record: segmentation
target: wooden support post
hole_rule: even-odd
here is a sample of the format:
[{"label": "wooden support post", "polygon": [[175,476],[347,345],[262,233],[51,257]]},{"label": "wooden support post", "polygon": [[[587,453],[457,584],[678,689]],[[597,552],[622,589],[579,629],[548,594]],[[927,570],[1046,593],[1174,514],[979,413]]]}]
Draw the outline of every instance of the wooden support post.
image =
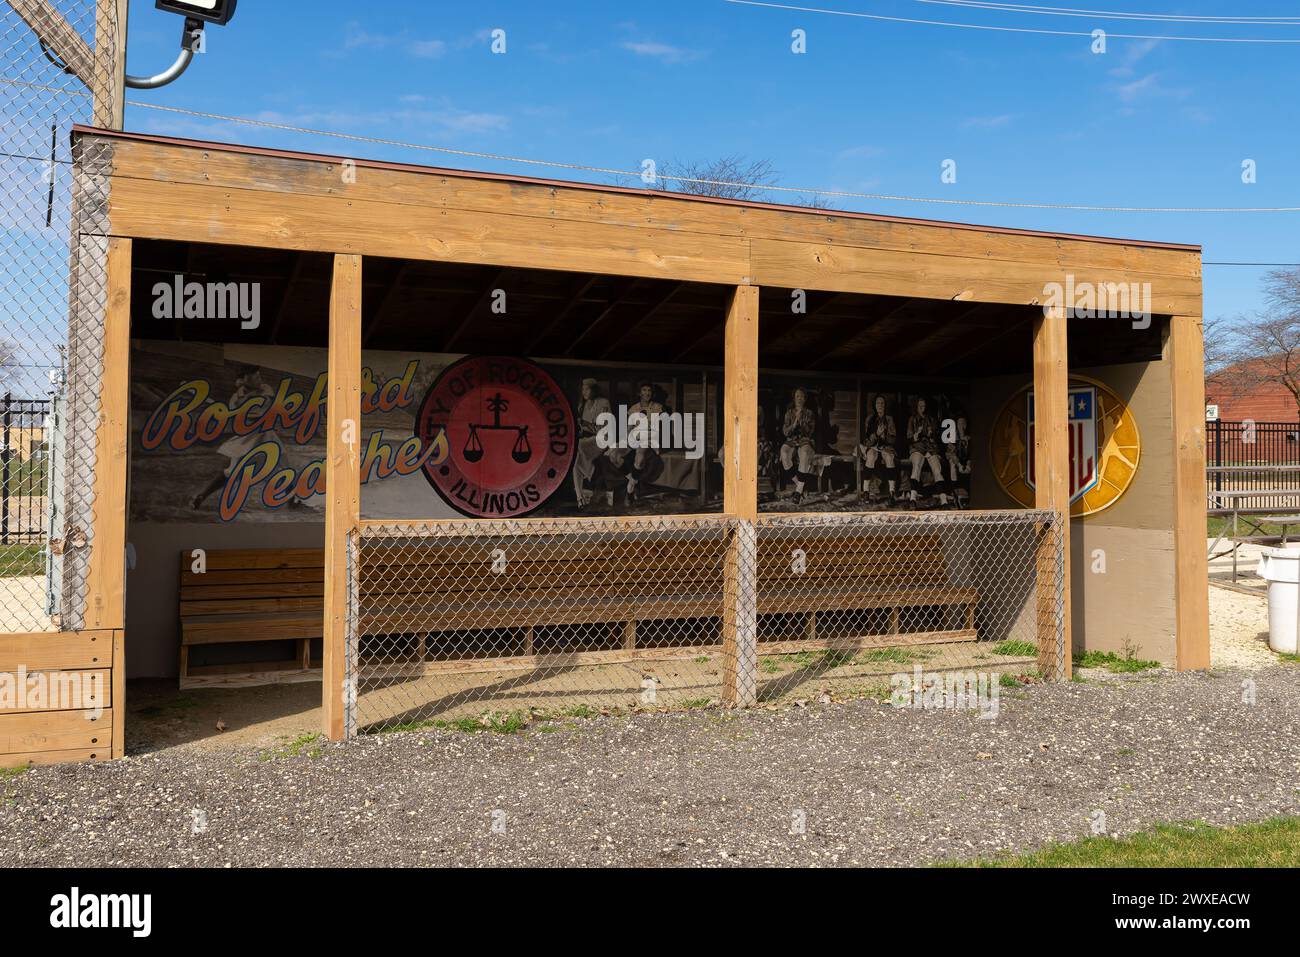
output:
[{"label": "wooden support post", "polygon": [[97,126],[120,131],[124,126],[126,55],[128,0],[97,0],[96,7],[94,66],[93,80],[89,82],[92,92],[94,121]]},{"label": "wooden support post", "polygon": [[124,630],[115,630],[113,634],[113,646],[111,680],[112,719],[111,730],[111,757],[115,759],[125,756],[124,726],[126,709],[125,694],[125,663]]},{"label": "wooden support post", "polygon": [[721,441],[725,453],[723,485],[725,514],[753,521],[757,517],[757,467],[758,431],[757,418],[759,290],[757,286],[738,286],[734,294],[726,317],[724,363],[724,426]]},{"label": "wooden support post", "polygon": [[629,620],[624,623],[623,634],[623,648],[630,651],[636,648],[636,642],[637,624],[636,620]]},{"label": "wooden support post", "polygon": [[1210,646],[1208,620],[1208,560],[1205,546],[1207,497],[1205,435],[1204,354],[1202,321],[1200,317],[1175,316],[1170,319],[1165,355],[1171,366],[1175,504],[1174,529],[1176,564],[1176,666],[1179,671],[1210,668]]},{"label": "wooden support post", "polygon": [[88,564],[85,627],[91,629],[123,629],[124,614],[127,478],[129,406],[130,302],[132,240],[112,237],[107,244],[106,303],[103,328],[99,412],[95,435],[93,522]]},{"label": "wooden support post", "polygon": [[[1041,547],[1037,563],[1038,587],[1038,667],[1045,677],[1069,679],[1072,668],[1069,521],[1069,403],[1067,319],[1062,308],[1034,320],[1033,340],[1035,504],[1037,508],[1055,511],[1060,515],[1060,544],[1048,537]],[[1061,639],[1064,645],[1064,669],[1058,672],[1057,661],[1056,550],[1059,546],[1063,554],[1061,622]]]},{"label": "wooden support post", "polygon": [[725,565],[722,628],[724,666],[723,702],[730,705],[745,706],[755,703],[757,691],[756,543],[754,525],[757,519],[757,457],[758,439],[757,416],[759,291],[757,286],[738,286],[733,295],[726,318],[724,368],[723,465],[724,513],[742,522],[728,542]]},{"label": "wooden support post", "polygon": [[329,311],[327,396],[326,501],[324,580],[323,689],[324,732],[330,740],[340,740],[354,733],[355,711],[355,649],[349,646],[349,603],[352,571],[349,558],[349,538],[358,528],[360,516],[360,404],[362,263],[359,255],[335,255]]}]

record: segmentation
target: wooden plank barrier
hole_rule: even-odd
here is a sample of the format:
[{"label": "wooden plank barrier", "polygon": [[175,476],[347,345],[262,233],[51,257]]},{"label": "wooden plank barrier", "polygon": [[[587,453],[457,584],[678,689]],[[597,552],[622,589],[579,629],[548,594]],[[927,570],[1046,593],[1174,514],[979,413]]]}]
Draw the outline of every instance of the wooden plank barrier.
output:
[{"label": "wooden plank barrier", "polygon": [[0,767],[18,767],[74,761],[104,760],[123,755],[123,698],[122,633],[119,629],[100,631],[0,634]]}]

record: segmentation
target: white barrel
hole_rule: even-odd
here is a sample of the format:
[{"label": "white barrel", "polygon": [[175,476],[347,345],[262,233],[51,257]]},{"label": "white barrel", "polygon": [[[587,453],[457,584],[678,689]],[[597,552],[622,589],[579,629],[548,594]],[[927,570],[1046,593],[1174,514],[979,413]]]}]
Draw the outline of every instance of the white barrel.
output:
[{"label": "white barrel", "polygon": [[1275,652],[1294,654],[1298,653],[1297,630],[1297,599],[1300,592],[1300,543],[1277,548],[1269,548],[1262,551],[1258,567],[1258,575],[1268,581],[1269,639],[1270,648]]}]

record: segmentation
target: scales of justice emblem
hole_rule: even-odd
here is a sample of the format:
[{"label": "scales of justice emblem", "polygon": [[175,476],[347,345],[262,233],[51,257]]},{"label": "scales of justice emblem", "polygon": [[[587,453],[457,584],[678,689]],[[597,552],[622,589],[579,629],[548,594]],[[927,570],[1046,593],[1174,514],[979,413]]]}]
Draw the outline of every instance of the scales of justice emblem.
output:
[{"label": "scales of justice emblem", "polygon": [[[1135,417],[1125,402],[1102,382],[1072,376],[1069,391],[1069,487],[1072,518],[1096,513],[1116,503],[1128,488],[1136,475],[1141,453],[1141,441]],[[1035,465],[1034,394],[1031,386],[1026,386],[1009,399],[995,420],[989,439],[992,470],[1002,488],[1022,507],[1035,507]]]},{"label": "scales of justice emblem", "polygon": [[447,454],[439,460],[426,462],[424,476],[446,503],[461,513],[472,517],[507,518],[528,514],[544,504],[566,480],[574,456],[576,428],[572,408],[558,385],[547,372],[528,360],[510,357],[468,357],[446,367],[430,387],[417,414],[416,433],[425,442],[436,441],[440,434],[445,435]]}]

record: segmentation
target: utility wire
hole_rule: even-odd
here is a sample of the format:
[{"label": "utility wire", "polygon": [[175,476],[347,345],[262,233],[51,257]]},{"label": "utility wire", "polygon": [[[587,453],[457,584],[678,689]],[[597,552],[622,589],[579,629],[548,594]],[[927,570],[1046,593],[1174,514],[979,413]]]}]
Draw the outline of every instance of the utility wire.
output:
[{"label": "utility wire", "polygon": [[[1300,212],[1300,206],[1278,207],[1149,207],[972,200],[871,193],[790,186],[761,186],[761,190],[788,193],[831,197],[978,207],[1021,208],[1111,212],[1216,213],[1239,212]],[[353,141],[499,161],[590,172],[626,177],[640,178],[642,172],[578,164],[412,143],[391,139],[297,127],[291,125],[128,100],[128,105],[150,109],[305,134],[338,138]],[[701,185],[754,188],[752,183],[661,174],[658,179]]]},{"label": "utility wire", "polygon": [[[805,13],[834,15],[855,18],[915,25],[937,26],[985,31],[1072,37],[1092,38],[1092,32],[1054,30],[1038,28],[1004,26],[909,18],[770,2],[766,0],[721,0],[726,3],[762,8]],[[1300,38],[1243,38],[1167,35],[1137,35],[1106,32],[1107,38],[1116,39],[1200,42],[1217,43],[1291,45],[1300,44]]]},{"label": "utility wire", "polygon": [[991,0],[912,0],[918,3],[984,10],[991,12],[1101,19],[1113,19],[1134,21],[1188,23],[1207,25],[1296,26],[1300,26],[1300,16],[1286,17],[1249,17],[1235,16],[1229,17],[1119,11],[1110,11],[998,2]]},{"label": "utility wire", "polygon": [[[417,143],[393,139],[302,127],[282,123],[131,100],[125,104],[138,108],[307,135],[471,158],[640,179],[643,171],[622,169]],[[1176,206],[1156,207],[1013,201],[978,200],[875,193],[792,186],[766,185],[757,187],[764,191],[800,195],[812,195],[836,198],[953,206],[1133,213],[1300,213],[1300,206],[1258,207],[1182,207]],[[688,184],[753,189],[755,184],[746,182],[660,174],[656,179]],[[0,78],[0,83],[18,82]]]}]

